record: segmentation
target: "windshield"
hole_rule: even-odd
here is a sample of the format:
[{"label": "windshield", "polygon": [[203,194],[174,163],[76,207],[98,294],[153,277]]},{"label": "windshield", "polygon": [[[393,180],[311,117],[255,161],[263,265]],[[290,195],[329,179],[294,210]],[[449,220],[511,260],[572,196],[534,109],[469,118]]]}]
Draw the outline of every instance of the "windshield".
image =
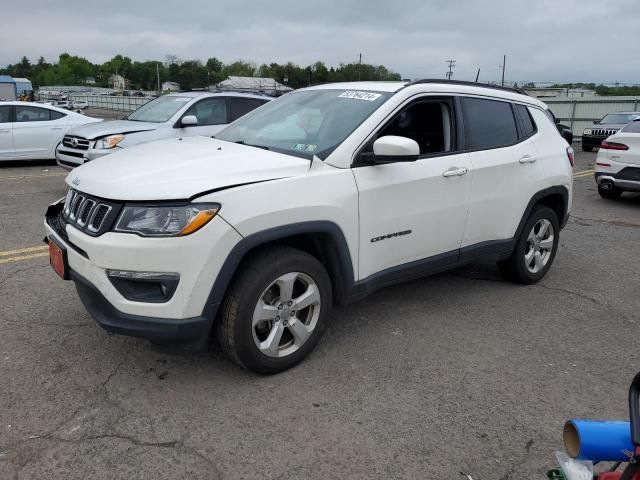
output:
[{"label": "windshield", "polygon": [[265,105],[251,113],[239,119],[226,129],[216,135],[217,139],[259,147],[309,159],[316,155],[323,160],[355,130],[367,117],[384,103],[393,94],[388,92],[357,91],[340,89],[332,90],[321,89],[293,92]]},{"label": "windshield", "polygon": [[177,111],[189,102],[192,98],[177,96],[164,96],[153,100],[143,105],[128,116],[126,120],[145,122],[160,123],[168,121]]},{"label": "windshield", "polygon": [[608,114],[599,122],[602,124],[625,124],[631,121],[635,118],[640,118],[640,113],[639,115],[625,114]]}]

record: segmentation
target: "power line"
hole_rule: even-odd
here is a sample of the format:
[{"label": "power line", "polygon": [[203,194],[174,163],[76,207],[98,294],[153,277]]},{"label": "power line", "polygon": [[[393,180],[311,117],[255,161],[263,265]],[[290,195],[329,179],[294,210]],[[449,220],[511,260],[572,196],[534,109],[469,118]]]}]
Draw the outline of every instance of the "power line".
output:
[{"label": "power line", "polygon": [[448,63],[449,67],[449,69],[447,73],[446,74],[447,79],[450,81],[453,75],[453,69],[455,66],[456,60],[447,60],[444,62]]}]

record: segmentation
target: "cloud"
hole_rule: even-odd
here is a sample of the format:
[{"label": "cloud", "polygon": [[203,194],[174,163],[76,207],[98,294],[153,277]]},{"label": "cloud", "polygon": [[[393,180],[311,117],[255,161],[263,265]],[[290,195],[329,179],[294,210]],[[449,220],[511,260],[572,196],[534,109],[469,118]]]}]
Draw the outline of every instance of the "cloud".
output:
[{"label": "cloud", "polygon": [[53,62],[61,52],[84,56],[94,62],[102,62],[119,53],[137,60],[164,59],[165,54],[174,54],[183,59],[217,57],[227,62],[239,59],[251,60],[257,63],[291,61],[305,65],[320,59],[331,65],[356,61],[361,52],[366,63],[383,64],[408,78],[445,76],[447,58],[456,59],[454,78],[473,79],[479,67],[481,80],[499,80],[502,55],[507,54],[507,79],[519,81],[549,81],[640,82],[640,42],[633,40],[640,16],[640,2],[633,0],[504,1],[443,0],[324,0],[320,2],[293,0],[213,2],[205,0],[174,2],[111,0],[107,2],[67,0],[52,8],[51,1],[35,0],[25,10],[18,1],[3,5],[3,14],[3,37],[16,40],[0,42],[0,65],[17,62],[23,54],[34,61],[41,55]]}]

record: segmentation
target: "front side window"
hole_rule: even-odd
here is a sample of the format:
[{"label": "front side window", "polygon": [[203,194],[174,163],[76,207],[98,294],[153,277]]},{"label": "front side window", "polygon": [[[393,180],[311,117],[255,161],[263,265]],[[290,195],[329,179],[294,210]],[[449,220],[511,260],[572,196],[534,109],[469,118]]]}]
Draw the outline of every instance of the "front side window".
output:
[{"label": "front side window", "polygon": [[38,107],[28,106],[16,106],[16,122],[27,122],[46,121],[50,121],[50,114],[48,109]]},{"label": "front side window", "polygon": [[241,118],[218,134],[216,138],[226,141],[250,145],[310,159],[315,155],[324,160],[336,148],[367,118],[385,102],[393,93],[387,92],[359,91],[339,89],[320,89],[288,93]]},{"label": "front side window", "polygon": [[11,107],[9,106],[0,106],[0,123],[8,123],[12,120],[10,120],[11,112]]},{"label": "front side window", "polygon": [[[405,108],[380,130],[376,136],[378,138],[389,135],[410,138],[418,143],[420,150],[420,155],[426,155],[450,152],[454,147],[452,100],[430,100],[416,102]],[[364,151],[372,151],[372,141]]]},{"label": "front side window", "polygon": [[640,119],[638,119],[631,122],[624,127],[621,131],[621,132],[628,133],[640,133]]},{"label": "front side window", "polygon": [[170,119],[183,107],[193,99],[189,97],[175,96],[164,96],[153,100],[143,105],[128,116],[127,120],[143,122],[160,123],[166,122]]},{"label": "front side window", "polygon": [[471,149],[482,149],[497,148],[511,145],[517,142],[518,138],[515,120],[510,103],[502,101],[466,97],[462,99],[465,128],[465,132],[467,139],[467,147]]},{"label": "front side window", "polygon": [[188,109],[184,116],[193,115],[198,119],[198,126],[226,124],[227,123],[227,112],[225,98],[208,98],[197,103]]}]

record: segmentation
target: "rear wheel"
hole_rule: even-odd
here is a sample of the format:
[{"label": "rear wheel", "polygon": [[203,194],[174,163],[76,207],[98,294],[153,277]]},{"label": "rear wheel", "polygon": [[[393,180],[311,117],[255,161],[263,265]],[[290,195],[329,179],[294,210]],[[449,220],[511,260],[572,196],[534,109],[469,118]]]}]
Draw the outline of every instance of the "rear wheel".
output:
[{"label": "rear wheel", "polygon": [[609,188],[604,188],[600,186],[598,186],[598,192],[601,197],[605,199],[617,199],[622,195],[623,191],[620,189],[613,186]]},{"label": "rear wheel", "polygon": [[324,330],[332,303],[331,283],[325,268],[315,257],[296,249],[278,246],[253,254],[242,263],[241,269],[229,288],[217,327],[218,341],[225,353],[238,365],[261,374],[273,374],[290,368],[304,359],[316,346]]},{"label": "rear wheel", "polygon": [[594,147],[592,146],[587,146],[583,144],[581,148],[582,148],[582,151],[587,152],[592,152]]},{"label": "rear wheel", "polygon": [[559,224],[557,216],[551,208],[539,204],[534,209],[526,223],[518,239],[513,252],[509,258],[498,263],[498,267],[505,276],[512,280],[520,283],[529,284],[535,283],[545,276],[553,263],[559,242]]}]

